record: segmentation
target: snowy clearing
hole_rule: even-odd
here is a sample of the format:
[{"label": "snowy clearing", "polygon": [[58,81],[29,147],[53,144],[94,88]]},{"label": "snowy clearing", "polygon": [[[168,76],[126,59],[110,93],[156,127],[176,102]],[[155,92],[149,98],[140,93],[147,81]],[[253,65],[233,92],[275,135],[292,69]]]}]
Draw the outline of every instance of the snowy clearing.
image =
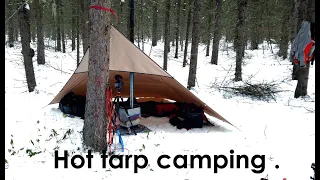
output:
[{"label": "snowy clearing", "polygon": [[[276,94],[275,100],[263,101],[235,95],[216,89],[213,85],[229,85],[234,86],[242,83],[234,83],[230,81],[234,76],[235,62],[235,53],[230,49],[226,51],[224,45],[220,47],[218,65],[210,65],[210,57],[205,57],[205,46],[199,46],[197,77],[197,85],[192,91],[202,100],[233,124],[238,127],[241,131],[216,119],[209,117],[217,126],[188,130],[178,130],[170,125],[167,118],[151,118],[143,119],[142,123],[151,129],[151,133],[140,133],[136,136],[123,136],[126,150],[121,154],[144,155],[149,159],[146,169],[138,169],[138,173],[134,173],[133,159],[130,159],[129,168],[116,169],[112,168],[107,164],[106,168],[102,168],[102,162],[99,153],[93,153],[92,167],[88,168],[87,160],[81,169],[72,168],[69,157],[68,169],[63,169],[63,163],[59,161],[59,168],[55,169],[54,164],[54,151],[58,149],[61,157],[66,149],[70,155],[78,154],[85,156],[87,151],[82,144],[82,135],[83,119],[77,118],[64,117],[58,108],[58,104],[47,106],[68,80],[76,67],[76,51],[71,51],[71,42],[67,43],[67,53],[55,52],[53,48],[45,49],[46,59],[46,65],[37,65],[35,56],[33,60],[37,86],[35,92],[28,93],[27,89],[20,43],[13,48],[5,47],[5,139],[6,179],[10,180],[29,179],[109,179],[162,179],[166,178],[183,180],[210,179],[226,180],[235,179],[258,180],[268,175],[270,180],[299,180],[308,179],[314,173],[310,166],[315,160],[315,65],[310,67],[308,90],[308,96],[297,99],[293,98],[295,88],[297,81],[291,81],[291,73],[292,67],[288,59],[284,60],[276,56],[277,46],[273,47],[274,54],[265,44],[264,50],[246,50],[243,68],[243,79],[252,82],[277,82],[282,91]],[[169,54],[168,72],[183,85],[187,85],[189,67],[182,68],[183,52],[179,52],[179,59],[173,59],[174,52],[173,47]],[[195,160],[195,168],[191,168],[189,158],[186,169],[178,169],[173,166],[173,157],[179,154],[186,155],[210,155],[212,168],[208,168],[205,160],[202,169],[198,168],[199,162]],[[214,171],[214,155],[224,154],[228,159],[229,163],[225,168]],[[163,44],[158,42],[158,46],[152,48],[150,56],[162,67]],[[265,155],[265,167],[252,167],[251,157],[256,154]],[[249,157],[248,169],[241,160],[241,167],[236,169],[236,155],[244,154]],[[163,159],[161,163],[172,165],[167,169],[161,169],[157,164],[157,158],[164,154],[170,155],[172,159]],[[234,150],[234,167],[230,168],[230,150]],[[145,43],[144,48],[145,54],[150,55],[150,43]],[[264,171],[260,174],[253,173],[252,169]],[[36,45],[32,44],[32,48],[36,49]],[[218,161],[221,166],[224,161]],[[179,159],[178,164],[184,163]],[[257,158],[257,165],[261,164]]]}]

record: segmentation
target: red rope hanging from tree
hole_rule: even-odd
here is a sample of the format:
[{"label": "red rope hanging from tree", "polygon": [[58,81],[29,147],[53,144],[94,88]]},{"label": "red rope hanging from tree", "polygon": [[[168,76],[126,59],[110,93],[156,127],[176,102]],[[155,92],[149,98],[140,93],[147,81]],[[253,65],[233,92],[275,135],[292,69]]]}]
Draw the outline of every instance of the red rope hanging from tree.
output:
[{"label": "red rope hanging from tree", "polygon": [[108,128],[108,138],[107,143],[110,150],[111,153],[110,145],[114,142],[112,142],[113,140],[114,129],[112,120],[113,118],[113,110],[112,93],[112,89],[108,86],[106,89],[106,104],[107,112]]},{"label": "red rope hanging from tree", "polygon": [[113,138],[116,132],[118,127],[117,125],[119,117],[115,109],[114,104],[112,100],[112,88],[111,90],[110,86],[107,86],[106,91],[106,105],[107,111],[108,129],[108,137],[107,142],[110,152],[111,155],[112,153],[111,145],[113,144]]}]

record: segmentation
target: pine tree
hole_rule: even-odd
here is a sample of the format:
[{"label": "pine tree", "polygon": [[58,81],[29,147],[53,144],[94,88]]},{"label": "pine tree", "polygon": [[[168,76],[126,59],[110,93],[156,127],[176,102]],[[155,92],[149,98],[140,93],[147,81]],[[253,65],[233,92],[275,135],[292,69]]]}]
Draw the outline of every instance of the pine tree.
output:
[{"label": "pine tree", "polygon": [[200,38],[200,10],[201,6],[200,1],[196,0],[194,1],[193,14],[193,22],[192,35],[191,52],[190,65],[189,69],[188,84],[187,88],[190,89],[195,86],[196,77],[197,67],[198,49]]},{"label": "pine tree", "polygon": [[[84,143],[95,151],[99,151],[106,150],[107,117],[106,96],[105,90],[109,81],[109,66],[110,44],[110,14],[106,12],[102,12],[96,9],[91,9],[89,18],[91,27],[90,28],[90,49],[88,71],[88,77],[86,98],[87,98],[86,104],[84,125],[83,129],[83,133]],[[92,1],[92,5],[99,5],[105,7],[110,7],[110,0],[98,0],[96,1]]]},{"label": "pine tree", "polygon": [[32,58],[34,55],[34,50],[30,48],[31,37],[30,28],[30,19],[29,21],[30,13],[30,8],[28,3],[23,0],[22,0],[23,6],[19,9],[18,14],[19,12],[19,18],[20,34],[22,47],[22,51],[26,76],[28,89],[29,92],[33,92],[36,86],[36,81],[34,71]]}]

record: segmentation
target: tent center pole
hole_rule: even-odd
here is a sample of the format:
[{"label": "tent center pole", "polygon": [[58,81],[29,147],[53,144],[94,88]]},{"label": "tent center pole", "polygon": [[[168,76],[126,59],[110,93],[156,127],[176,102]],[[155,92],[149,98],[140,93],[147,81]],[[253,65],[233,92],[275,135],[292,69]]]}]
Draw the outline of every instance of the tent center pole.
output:
[{"label": "tent center pole", "polygon": [[133,108],[134,92],[133,94],[134,90],[134,73],[132,72],[130,72],[130,107]]}]

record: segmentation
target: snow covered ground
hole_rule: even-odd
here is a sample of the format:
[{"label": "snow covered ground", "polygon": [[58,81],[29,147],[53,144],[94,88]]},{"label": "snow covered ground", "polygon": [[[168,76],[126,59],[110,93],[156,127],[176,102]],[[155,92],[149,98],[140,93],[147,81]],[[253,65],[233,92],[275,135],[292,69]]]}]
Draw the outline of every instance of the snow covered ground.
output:
[{"label": "snow covered ground", "polygon": [[[54,167],[54,152],[58,149],[60,157],[66,149],[70,155],[82,155],[84,158],[88,151],[82,146],[82,135],[83,119],[66,117],[58,110],[58,104],[46,106],[62,88],[76,68],[76,51],[72,51],[68,41],[66,53],[55,52],[51,44],[46,41],[49,45],[46,49],[46,65],[38,65],[34,57],[34,66],[37,85],[35,92],[28,93],[26,83],[20,43],[13,48],[5,47],[5,139],[6,179],[10,180],[31,179],[127,179],[171,179],[184,180],[209,179],[226,180],[235,179],[258,180],[268,175],[270,180],[299,180],[308,179],[314,173],[310,167],[315,160],[315,69],[313,65],[310,69],[308,92],[308,97],[294,99],[293,95],[297,81],[291,81],[291,66],[289,60],[283,60],[274,55],[277,51],[277,47],[273,45],[273,54],[266,44],[258,50],[246,50],[243,69],[243,80],[253,82],[278,82],[281,92],[276,95],[276,100],[264,101],[252,99],[248,97],[236,96],[214,88],[218,86],[239,85],[230,81],[234,76],[235,62],[235,53],[221,44],[219,55],[219,65],[210,65],[210,57],[205,57],[205,46],[199,46],[197,77],[197,86],[191,91],[242,131],[209,116],[216,126],[189,130],[178,130],[170,125],[166,118],[155,118],[143,119],[142,123],[151,129],[151,133],[142,133],[135,136],[123,136],[126,150],[123,154],[137,155],[144,154],[149,160],[146,168],[138,169],[138,173],[134,173],[133,159],[130,159],[128,168],[114,169],[108,163],[104,169],[99,153],[93,153],[91,168],[88,168],[87,158],[83,167],[79,169],[72,168],[69,157],[67,170],[63,168],[63,163],[59,161],[59,168]],[[183,52],[179,52],[179,59],[173,59],[174,49],[173,46],[169,55],[168,72],[186,87],[189,67],[182,68]],[[150,44],[145,44],[144,51],[162,67],[163,45],[160,41],[150,52]],[[189,155],[207,155],[211,157],[211,168],[207,168],[206,159],[201,170],[197,161],[195,159],[195,167],[191,168]],[[173,157],[179,154],[188,155],[187,169],[178,169],[173,166]],[[224,168],[214,171],[214,155],[226,155],[229,164]],[[163,159],[162,163],[172,165],[167,169],[161,169],[157,164],[157,158],[164,154],[170,155],[172,159]],[[249,161],[246,169],[243,159],[237,169],[236,155],[247,155]],[[265,156],[265,168],[254,165],[261,165],[261,158],[252,163],[251,159],[256,154]],[[252,170],[262,170],[261,174],[256,174]],[[218,162],[221,166],[224,162],[221,157]],[[234,167],[230,166],[232,157],[234,161]],[[80,160],[76,158],[75,163],[79,165]],[[139,159],[138,164],[143,164],[143,160]],[[178,164],[184,163],[179,159]],[[37,45],[32,44],[35,50]],[[229,150],[235,151],[232,155]]]}]

